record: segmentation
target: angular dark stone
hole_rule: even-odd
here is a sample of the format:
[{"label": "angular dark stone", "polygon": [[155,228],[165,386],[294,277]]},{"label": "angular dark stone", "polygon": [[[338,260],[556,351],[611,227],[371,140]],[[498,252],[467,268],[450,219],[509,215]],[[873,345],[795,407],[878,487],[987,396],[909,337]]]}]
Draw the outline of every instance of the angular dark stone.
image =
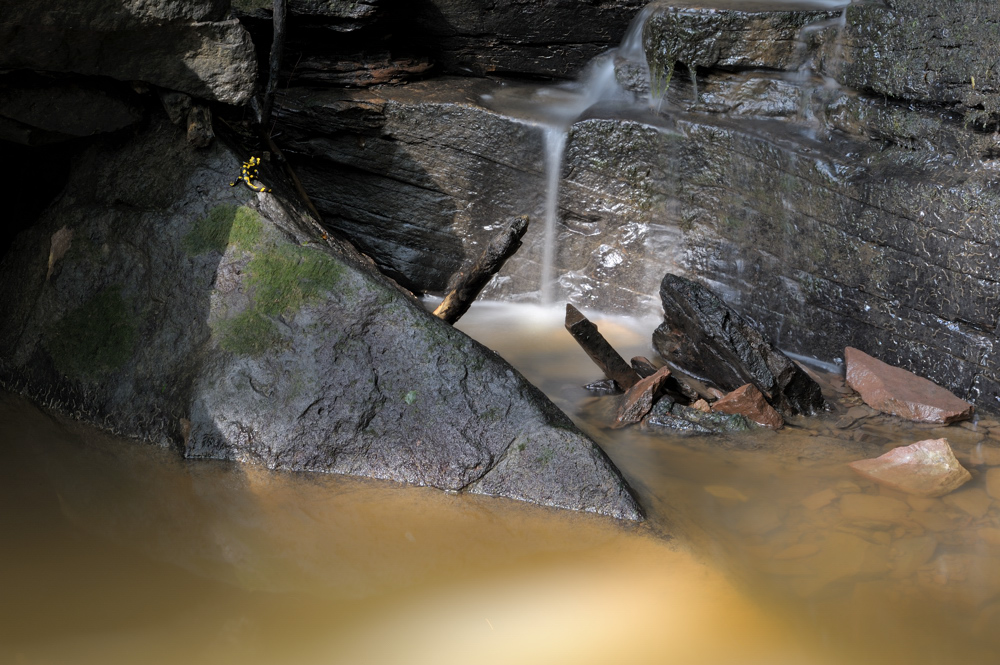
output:
[{"label": "angular dark stone", "polygon": [[628,390],[617,414],[616,421],[616,426],[624,426],[638,422],[647,415],[655,401],[660,397],[667,380],[670,376],[670,369],[663,367],[653,374],[640,380]]},{"label": "angular dark stone", "polygon": [[623,391],[613,379],[604,379],[593,382],[584,386],[584,389],[599,395],[619,395],[624,393],[624,389]]},{"label": "angular dark stone", "polygon": [[630,364],[635,371],[641,378],[645,378],[656,373],[657,368],[648,358],[641,356],[636,356],[631,359]]},{"label": "angular dark stone", "polygon": [[655,404],[647,417],[643,422],[647,425],[656,428],[663,428],[688,433],[702,433],[706,434],[732,432],[745,432],[753,429],[753,424],[744,416],[737,414],[728,414],[713,412],[707,413],[698,409],[682,405],[669,399],[665,398]]},{"label": "angular dark stone", "polygon": [[697,377],[703,377],[723,390],[732,391],[748,383],[755,385],[775,408],[784,413],[813,413],[825,405],[819,385],[791,360],[777,349],[753,326],[708,289],[688,279],[668,273],[662,280],[660,291],[664,312],[664,322],[654,332],[653,345],[668,364]]},{"label": "angular dark stone", "polygon": [[639,376],[632,368],[605,339],[600,333],[597,326],[590,321],[572,305],[567,302],[566,311],[565,327],[595,363],[605,373],[607,377],[614,380],[618,385],[627,390],[633,387],[639,380]]}]

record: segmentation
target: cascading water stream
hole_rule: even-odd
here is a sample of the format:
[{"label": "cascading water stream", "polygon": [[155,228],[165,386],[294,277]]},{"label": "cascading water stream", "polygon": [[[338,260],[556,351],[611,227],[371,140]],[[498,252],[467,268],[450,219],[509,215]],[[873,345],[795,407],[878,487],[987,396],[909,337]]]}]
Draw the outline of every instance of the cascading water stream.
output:
[{"label": "cascading water stream", "polygon": [[554,270],[557,246],[558,204],[563,155],[567,138],[567,129],[563,127],[549,126],[544,131],[546,182],[546,191],[544,215],[544,235],[540,282],[541,304],[550,306],[554,301]]},{"label": "cascading water stream", "polygon": [[[543,212],[544,226],[540,256],[538,298],[542,305],[552,305],[557,297],[558,274],[559,200],[563,161],[569,128],[594,105],[625,107],[631,113],[638,109],[658,115],[669,84],[669,77],[654,76],[647,61],[643,38],[645,23],[664,3],[654,1],[645,6],[633,20],[619,46],[606,52],[591,61],[576,81],[558,85],[542,87],[505,86],[481,98],[484,105],[509,117],[540,127],[543,141],[545,191]],[[812,74],[812,63],[805,57],[806,41],[810,34],[829,28],[843,28],[847,9],[838,18],[826,19],[803,27],[799,35],[803,63],[797,70],[786,77],[803,89],[803,116],[808,115],[809,78]],[[815,0],[803,3],[814,9],[845,8],[845,0]],[[698,104],[698,86],[696,68],[692,66],[694,102]],[[721,0],[720,6],[738,9],[741,2]],[[619,75],[633,79],[627,91],[619,81]],[[782,0],[773,0],[777,8],[782,5]]]},{"label": "cascading water stream", "polygon": [[619,48],[611,50],[592,60],[578,80],[568,84],[532,89],[526,95],[524,89],[501,89],[494,94],[483,97],[482,102],[493,109],[541,127],[543,136],[545,180],[544,231],[540,270],[539,298],[542,305],[552,305],[555,299],[556,273],[556,261],[558,253],[558,203],[563,160],[569,127],[585,112],[596,104],[603,102],[635,102],[634,95],[625,92],[617,80],[616,69],[623,62],[639,68],[648,81],[648,69],[642,42],[642,28],[655,7],[655,3],[644,8],[631,24]]}]

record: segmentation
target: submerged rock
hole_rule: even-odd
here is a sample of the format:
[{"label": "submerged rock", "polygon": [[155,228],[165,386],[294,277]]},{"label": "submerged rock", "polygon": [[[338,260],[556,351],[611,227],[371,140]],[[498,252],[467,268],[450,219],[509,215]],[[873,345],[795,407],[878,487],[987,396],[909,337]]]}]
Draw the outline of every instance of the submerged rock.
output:
[{"label": "submerged rock", "polygon": [[654,332],[653,343],[658,353],[668,364],[696,377],[702,377],[724,390],[731,391],[749,383],[757,387],[777,410],[792,414],[815,412],[825,405],[819,385],[791,360],[772,345],[758,330],[707,288],[688,279],[667,273],[659,289],[664,311],[664,321]]},{"label": "submerged rock", "polygon": [[684,405],[667,398],[663,398],[653,406],[647,417],[643,422],[654,429],[663,428],[683,433],[704,434],[714,434],[730,432],[743,432],[753,430],[753,424],[742,415],[713,412],[705,412],[699,409]]},{"label": "submerged rock", "polygon": [[848,465],[857,473],[887,487],[910,494],[925,497],[939,497],[949,493],[971,480],[971,475],[956,459],[946,439],[934,439],[896,448],[877,458],[852,462]]},{"label": "submerged rock", "polygon": [[973,405],[958,398],[950,392],[928,380],[900,368],[891,366],[855,348],[847,347],[845,351],[847,384],[860,394],[865,403],[877,410],[919,422],[940,423],[945,424],[971,418],[974,409]]},{"label": "submerged rock", "polygon": [[[506,497],[637,520],[642,514],[623,479],[602,451],[532,385],[495,354],[431,315],[347,244],[329,241],[288,195],[279,175],[262,164],[260,179],[275,190],[267,194],[229,186],[244,158],[218,142],[196,151],[186,143],[185,129],[160,118],[130,141],[99,141],[76,157],[66,189],[35,225],[18,237],[0,267],[0,299],[6,314],[0,322],[0,379],[2,385],[124,435],[180,447],[188,458],[229,459],[283,469],[343,473]],[[56,256],[52,236],[72,231],[70,247]]]}]

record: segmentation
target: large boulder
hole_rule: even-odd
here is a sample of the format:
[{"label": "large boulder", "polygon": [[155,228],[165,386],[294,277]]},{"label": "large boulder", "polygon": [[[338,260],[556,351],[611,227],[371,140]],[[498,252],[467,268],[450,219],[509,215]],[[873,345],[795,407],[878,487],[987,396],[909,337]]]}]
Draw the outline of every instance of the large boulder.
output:
[{"label": "large boulder", "polygon": [[219,143],[198,152],[185,143],[184,132],[160,117],[133,139],[96,142],[75,158],[66,187],[35,225],[19,236],[0,268],[0,300],[6,313],[0,324],[0,379],[4,386],[122,434],[180,448],[187,457],[231,459],[275,468],[346,473],[502,496],[630,519],[640,518],[640,510],[623,479],[605,455],[535,388],[498,356],[432,316],[346,244],[327,240],[319,227],[298,209],[278,175],[263,165],[261,179],[275,191],[261,194],[227,185],[240,171],[241,156]]},{"label": "large boulder", "polygon": [[228,18],[228,3],[223,0],[182,0],[166,3],[144,2],[137,0],[100,0],[96,2],[63,2],[59,0],[14,0],[0,4],[0,69],[10,70],[21,69],[108,77],[126,81],[141,81],[206,99],[234,104],[246,103],[254,91],[257,66],[255,51],[248,32],[235,20]]},{"label": "large boulder", "polygon": [[667,273],[662,281],[660,291],[664,313],[664,322],[654,331],[653,345],[667,363],[693,376],[701,378],[726,391],[733,391],[749,383],[761,391],[773,407],[787,414],[814,413],[825,405],[819,385],[769,341],[765,335],[704,286],[683,277]]}]

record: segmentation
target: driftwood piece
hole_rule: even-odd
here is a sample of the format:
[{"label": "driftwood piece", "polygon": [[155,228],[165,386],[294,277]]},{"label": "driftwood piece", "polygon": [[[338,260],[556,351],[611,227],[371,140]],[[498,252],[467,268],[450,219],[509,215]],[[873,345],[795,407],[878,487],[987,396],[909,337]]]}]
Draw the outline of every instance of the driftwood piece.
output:
[{"label": "driftwood piece", "polygon": [[590,321],[577,309],[571,304],[567,303],[566,312],[565,327],[593,361],[598,365],[608,378],[613,380],[623,389],[627,390],[637,383],[640,378],[636,372],[606,340],[600,333],[597,326]]},{"label": "driftwood piece", "polygon": [[469,308],[478,295],[495,273],[499,271],[507,259],[517,251],[528,226],[528,216],[521,216],[516,218],[503,230],[492,238],[480,257],[470,269],[459,275],[457,284],[434,311],[434,315],[453,325]]}]

